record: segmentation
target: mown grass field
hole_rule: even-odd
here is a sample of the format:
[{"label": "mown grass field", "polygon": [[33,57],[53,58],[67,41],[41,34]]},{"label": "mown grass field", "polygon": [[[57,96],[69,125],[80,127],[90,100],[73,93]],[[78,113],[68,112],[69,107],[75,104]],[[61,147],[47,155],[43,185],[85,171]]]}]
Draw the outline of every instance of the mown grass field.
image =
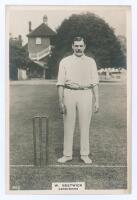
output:
[{"label": "mown grass field", "polygon": [[[86,189],[127,189],[127,154],[126,105],[126,85],[122,84],[108,84],[100,84],[100,112],[97,114],[93,114],[90,132],[90,139],[91,157],[93,161],[93,166],[85,167],[74,167],[71,165],[83,165],[79,158],[79,136],[78,121],[76,128],[74,138],[74,159],[64,167],[56,167],[58,157],[62,156],[63,134],[63,120],[58,108],[58,98],[56,86],[51,84],[43,85],[11,85],[10,88],[10,166],[11,164],[10,173],[10,190],[18,188],[21,190],[44,190],[51,189],[52,182],[69,182],[78,181],[86,183]],[[52,165],[52,167],[41,167],[43,168],[35,167],[16,167],[19,165],[33,165],[33,146],[32,123],[32,117],[38,114],[45,114],[49,116],[49,148],[48,164]]]}]

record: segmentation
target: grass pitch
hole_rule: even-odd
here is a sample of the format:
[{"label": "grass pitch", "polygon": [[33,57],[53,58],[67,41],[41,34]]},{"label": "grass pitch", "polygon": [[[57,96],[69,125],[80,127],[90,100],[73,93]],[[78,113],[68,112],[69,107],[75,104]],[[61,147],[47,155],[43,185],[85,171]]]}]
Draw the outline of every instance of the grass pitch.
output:
[{"label": "grass pitch", "polygon": [[[122,84],[100,84],[100,112],[96,114],[93,114],[90,131],[90,141],[91,157],[93,161],[93,167],[84,167],[82,162],[79,158],[79,134],[78,121],[77,123],[74,138],[74,157],[73,161],[69,162],[66,167],[58,167],[57,159],[62,156],[63,140],[63,123],[62,116],[59,112],[58,103],[58,97],[57,90],[55,85],[11,85],[10,88],[10,163],[11,167],[10,174],[10,189],[13,190],[17,188],[21,190],[44,190],[51,189],[52,182],[69,182],[78,181],[86,183],[86,189],[127,189],[127,145],[126,98],[126,85]],[[40,168],[36,167],[23,167],[23,165],[33,165],[33,146],[32,123],[32,117],[38,114],[45,114],[49,116],[49,149],[48,164],[52,166]],[[73,167],[74,164],[77,167]]]}]

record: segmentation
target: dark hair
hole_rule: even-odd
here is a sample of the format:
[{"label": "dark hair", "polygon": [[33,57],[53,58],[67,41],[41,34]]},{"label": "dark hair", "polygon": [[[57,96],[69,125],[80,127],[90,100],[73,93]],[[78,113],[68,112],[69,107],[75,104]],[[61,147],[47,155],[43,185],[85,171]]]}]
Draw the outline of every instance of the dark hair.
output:
[{"label": "dark hair", "polygon": [[74,38],[72,43],[74,44],[75,41],[83,41],[85,45],[85,41],[83,37],[76,37]]}]

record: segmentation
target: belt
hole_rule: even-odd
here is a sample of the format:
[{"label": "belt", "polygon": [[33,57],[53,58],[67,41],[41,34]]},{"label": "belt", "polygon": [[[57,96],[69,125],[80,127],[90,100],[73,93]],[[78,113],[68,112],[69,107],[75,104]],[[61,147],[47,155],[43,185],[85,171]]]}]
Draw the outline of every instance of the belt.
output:
[{"label": "belt", "polygon": [[67,85],[64,86],[64,87],[71,90],[87,90],[92,88],[92,86],[86,87],[84,87],[80,86],[75,88]]}]

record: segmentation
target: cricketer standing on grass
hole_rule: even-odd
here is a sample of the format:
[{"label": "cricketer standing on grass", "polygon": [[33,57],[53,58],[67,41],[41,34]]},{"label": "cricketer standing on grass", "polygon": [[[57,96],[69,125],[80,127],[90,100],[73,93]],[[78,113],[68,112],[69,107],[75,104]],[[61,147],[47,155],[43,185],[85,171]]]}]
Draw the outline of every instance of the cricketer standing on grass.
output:
[{"label": "cricketer standing on grass", "polygon": [[63,115],[64,125],[64,142],[63,157],[59,158],[58,161],[60,163],[64,163],[72,159],[73,153],[73,138],[75,126],[76,110],[78,111],[79,124],[80,128],[80,157],[82,161],[87,164],[93,163],[89,156],[90,152],[89,137],[89,130],[92,113],[92,97],[94,94],[95,100],[94,107],[94,111],[98,113],[99,107],[99,103],[98,86],[99,82],[96,64],[93,58],[86,56],[84,52],[86,45],[82,37],[75,37],[72,44],[72,48],[74,52],[73,54],[67,57],[62,59],[59,66],[58,79],[57,84],[59,96],[59,103],[60,111]]}]

